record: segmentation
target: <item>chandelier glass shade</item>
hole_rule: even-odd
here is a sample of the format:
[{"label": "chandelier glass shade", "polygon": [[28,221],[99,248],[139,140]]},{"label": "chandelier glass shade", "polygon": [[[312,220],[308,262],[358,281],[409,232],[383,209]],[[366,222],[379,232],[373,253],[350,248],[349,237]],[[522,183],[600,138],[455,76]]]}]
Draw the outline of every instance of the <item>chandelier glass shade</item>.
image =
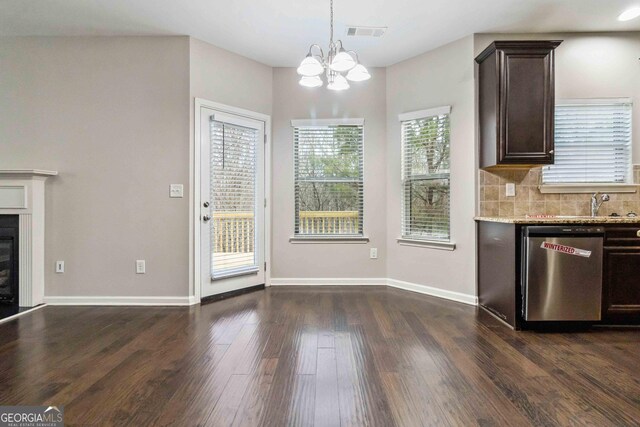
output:
[{"label": "chandelier glass shade", "polygon": [[333,59],[330,63],[330,67],[333,71],[340,72],[345,72],[350,70],[356,66],[356,62],[352,56],[341,48],[340,50]]},{"label": "chandelier glass shade", "polygon": [[327,86],[328,89],[338,91],[345,90],[351,88],[346,78],[340,74],[336,73],[329,77],[329,82]]},{"label": "chandelier glass shade", "polygon": [[312,88],[319,87],[323,85],[323,81],[322,80],[318,75],[314,76],[305,76],[303,75],[299,81],[299,84],[302,86]]},{"label": "chandelier glass shade", "polygon": [[366,68],[360,64],[358,64],[347,73],[346,78],[351,81],[356,82],[364,81],[370,79],[371,76]]},{"label": "chandelier glass shade", "polygon": [[367,80],[371,77],[367,69],[360,63],[356,52],[345,50],[341,40],[333,41],[333,0],[330,0],[330,37],[329,50],[326,58],[321,47],[316,44],[311,45],[307,55],[302,61],[297,69],[297,73],[301,76],[299,83],[301,86],[313,88],[323,86],[323,81],[320,75],[324,74],[327,81],[327,88],[331,90],[340,91],[350,88],[349,81],[355,82],[359,82]]},{"label": "chandelier glass shade", "polygon": [[303,60],[297,70],[298,74],[302,76],[311,77],[318,76],[324,72],[324,67],[322,63],[318,59],[314,57],[309,53]]}]

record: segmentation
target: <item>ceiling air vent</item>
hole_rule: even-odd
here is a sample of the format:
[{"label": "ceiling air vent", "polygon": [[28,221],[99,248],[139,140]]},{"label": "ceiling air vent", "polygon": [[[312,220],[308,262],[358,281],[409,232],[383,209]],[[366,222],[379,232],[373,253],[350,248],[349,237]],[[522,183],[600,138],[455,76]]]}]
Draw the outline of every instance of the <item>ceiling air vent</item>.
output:
[{"label": "ceiling air vent", "polygon": [[380,37],[384,34],[388,27],[372,27],[352,26],[348,26],[346,31],[346,35],[349,36],[375,37]]}]

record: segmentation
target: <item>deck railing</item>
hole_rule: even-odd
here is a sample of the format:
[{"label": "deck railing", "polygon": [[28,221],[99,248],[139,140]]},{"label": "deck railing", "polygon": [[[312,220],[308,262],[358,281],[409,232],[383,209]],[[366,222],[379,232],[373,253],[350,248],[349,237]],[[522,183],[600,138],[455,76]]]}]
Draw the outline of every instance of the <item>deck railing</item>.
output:
[{"label": "deck railing", "polygon": [[357,234],[359,229],[358,224],[358,211],[301,211],[299,221],[298,234]]},{"label": "deck railing", "polygon": [[[212,249],[218,253],[249,253],[254,251],[254,214],[250,212],[225,212],[221,213],[214,213],[212,231],[214,240]],[[356,234],[359,230],[357,211],[301,211],[298,234]]]},{"label": "deck railing", "polygon": [[213,251],[219,253],[249,253],[254,252],[254,216],[253,212],[226,212],[222,213],[214,213],[212,232],[214,235]]}]

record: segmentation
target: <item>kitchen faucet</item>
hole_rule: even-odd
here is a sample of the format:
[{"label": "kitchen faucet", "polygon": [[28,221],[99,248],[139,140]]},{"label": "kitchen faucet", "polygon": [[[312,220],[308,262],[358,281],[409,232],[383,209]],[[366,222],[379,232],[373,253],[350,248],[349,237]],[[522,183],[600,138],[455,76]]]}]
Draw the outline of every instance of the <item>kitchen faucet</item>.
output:
[{"label": "kitchen faucet", "polygon": [[596,217],[600,208],[603,203],[609,201],[611,197],[607,194],[602,194],[599,201],[598,198],[599,193],[595,192],[591,197],[591,215],[592,217]]}]

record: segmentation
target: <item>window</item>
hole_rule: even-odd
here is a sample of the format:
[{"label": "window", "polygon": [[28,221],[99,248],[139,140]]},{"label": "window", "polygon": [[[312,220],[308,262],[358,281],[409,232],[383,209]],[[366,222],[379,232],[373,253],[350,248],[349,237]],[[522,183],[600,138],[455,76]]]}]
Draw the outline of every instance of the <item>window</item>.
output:
[{"label": "window", "polygon": [[629,99],[588,99],[561,102],[556,105],[555,116],[555,164],[542,168],[543,184],[631,184],[631,135],[632,105]]},{"label": "window", "polygon": [[323,121],[297,121],[291,121],[294,129],[295,237],[363,237],[363,120]]},{"label": "window", "polygon": [[402,146],[402,239],[450,242],[450,127],[449,120],[450,106],[400,115]]}]

